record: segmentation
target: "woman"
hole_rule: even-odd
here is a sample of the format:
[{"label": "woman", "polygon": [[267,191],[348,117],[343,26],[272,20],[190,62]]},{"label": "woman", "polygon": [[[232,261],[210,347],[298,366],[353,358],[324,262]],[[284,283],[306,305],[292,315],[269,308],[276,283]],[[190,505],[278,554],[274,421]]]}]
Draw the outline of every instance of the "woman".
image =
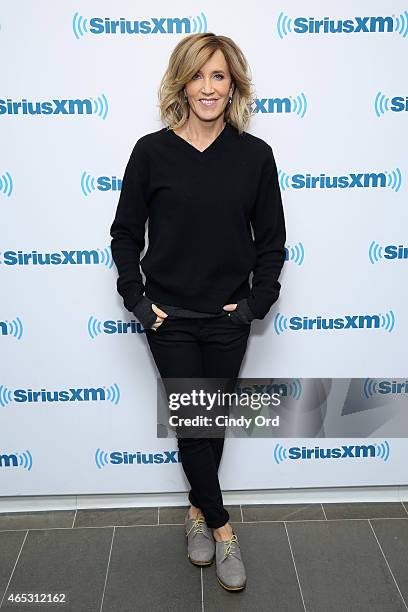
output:
[{"label": "woman", "polygon": [[[110,231],[112,254],[118,270],[117,288],[127,309],[135,314],[146,330],[146,338],[161,377],[213,377],[233,380],[238,377],[253,319],[263,319],[279,296],[280,286],[278,278],[285,259],[285,224],[275,162],[271,147],[263,140],[244,131],[250,119],[251,94],[247,60],[231,38],[205,33],[185,36],[172,52],[159,92],[161,118],[167,127],[143,136],[136,142],[125,170],[117,212]],[[222,436],[211,438],[178,438],[178,446],[184,471],[190,484],[189,500],[191,504],[185,519],[188,557],[195,565],[209,565],[215,554],[217,579],[227,590],[239,590],[246,586],[246,574],[237,536],[229,522],[229,514],[224,507],[218,476],[224,441]],[[148,218],[149,248],[141,261],[140,255],[145,245],[145,223]],[[144,286],[139,263],[147,279]],[[250,287],[249,276],[252,270],[253,278]]]}]

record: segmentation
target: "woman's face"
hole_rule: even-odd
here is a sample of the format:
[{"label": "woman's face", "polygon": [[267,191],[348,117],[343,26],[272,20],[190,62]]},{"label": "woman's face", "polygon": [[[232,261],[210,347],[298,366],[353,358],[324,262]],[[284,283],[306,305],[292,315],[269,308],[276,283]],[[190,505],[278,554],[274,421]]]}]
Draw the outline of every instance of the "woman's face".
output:
[{"label": "woman's face", "polygon": [[[234,88],[231,83],[231,76],[223,53],[218,49],[185,86],[185,92],[187,96],[190,107],[190,111],[194,112],[197,117],[204,121],[213,121],[223,114]],[[203,102],[202,100],[208,100],[208,103]]]}]

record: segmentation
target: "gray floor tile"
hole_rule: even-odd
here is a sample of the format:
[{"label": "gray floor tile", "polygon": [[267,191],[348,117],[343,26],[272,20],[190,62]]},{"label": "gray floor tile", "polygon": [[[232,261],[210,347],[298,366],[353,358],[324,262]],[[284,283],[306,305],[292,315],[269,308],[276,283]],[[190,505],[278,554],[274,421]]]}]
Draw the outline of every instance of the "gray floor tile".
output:
[{"label": "gray floor tile", "polygon": [[[181,507],[160,507],[160,524],[183,524],[187,510],[189,506],[185,506]],[[227,505],[225,507],[229,513],[231,522],[241,522],[241,514],[239,505]]]},{"label": "gray floor tile", "polygon": [[50,609],[55,610],[55,605],[46,607],[33,603],[25,603],[24,607],[6,604],[8,593],[66,593],[67,603],[57,607],[65,612],[99,612],[108,561],[113,529],[77,529],[35,530],[28,533],[10,584],[5,596],[1,610],[10,611],[23,610],[27,612]]},{"label": "gray floor tile", "polygon": [[176,506],[160,507],[159,516],[159,520],[160,524],[183,524],[187,510],[189,506],[187,505],[185,506]]},{"label": "gray floor tile", "polygon": [[325,519],[321,505],[317,503],[311,504],[291,504],[251,505],[242,505],[243,521],[260,521],[264,520],[279,521],[304,520],[318,519],[323,520]]},{"label": "gray floor tile", "polygon": [[400,502],[355,502],[353,503],[324,503],[323,506],[327,519],[349,519],[388,518],[408,518],[408,515]]},{"label": "gray floor tile", "polygon": [[229,513],[231,522],[237,522],[241,523],[242,521],[240,505],[226,505],[225,507]]},{"label": "gray floor tile", "polygon": [[187,558],[186,540],[181,526],[177,525],[137,528],[116,528],[102,612],[130,612],[147,611],[180,612],[185,610],[189,612],[201,612],[201,587],[200,568],[192,565]]},{"label": "gray floor tile", "polygon": [[233,525],[238,536],[247,573],[247,586],[242,592],[228,592],[220,586],[216,577],[216,568],[215,563],[211,566],[203,568],[204,597],[204,606],[205,612],[218,612],[231,611],[235,612],[256,610],[258,612],[304,612],[303,606],[289,547],[285,528],[283,523],[246,523]]},{"label": "gray floor tile", "polygon": [[75,511],[73,510],[60,510],[58,511],[47,511],[25,512],[1,513],[0,516],[0,531],[5,530],[21,529],[22,530],[40,528],[72,527]]},{"label": "gray floor tile", "polygon": [[114,526],[143,525],[157,525],[158,515],[158,511],[157,507],[148,507],[146,508],[128,508],[90,509],[83,509],[77,511],[74,527],[91,527]]},{"label": "gray floor tile", "polygon": [[286,523],[307,611],[315,612],[407,612],[400,596],[369,524],[365,519],[353,521],[321,521],[302,523]]},{"label": "gray floor tile", "polygon": [[25,531],[16,531],[14,532],[4,532],[0,533],[0,602],[1,602],[4,592],[11,574],[26,533]]},{"label": "gray floor tile", "polygon": [[408,566],[408,521],[401,519],[390,520],[384,519],[374,519],[370,521],[391,569],[398,586],[405,601],[408,607],[408,574],[407,570]]}]

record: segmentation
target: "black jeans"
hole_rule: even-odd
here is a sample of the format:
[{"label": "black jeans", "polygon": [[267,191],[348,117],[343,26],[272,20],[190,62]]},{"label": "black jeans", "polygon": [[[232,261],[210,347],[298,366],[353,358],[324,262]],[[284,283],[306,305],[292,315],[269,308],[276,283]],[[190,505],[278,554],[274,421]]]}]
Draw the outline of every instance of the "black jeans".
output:
[{"label": "black jeans", "polygon": [[[226,314],[218,317],[189,319],[168,316],[156,331],[147,328],[146,335],[148,344],[160,374],[161,378],[226,378],[234,380],[238,377],[242,361],[245,353],[251,325],[235,322]],[[218,528],[227,523],[229,519],[228,511],[224,507],[218,476],[218,472],[224,445],[224,437],[214,438],[187,438],[178,437],[177,441],[183,469],[191,487],[188,497],[191,504],[201,509],[209,527]]]}]

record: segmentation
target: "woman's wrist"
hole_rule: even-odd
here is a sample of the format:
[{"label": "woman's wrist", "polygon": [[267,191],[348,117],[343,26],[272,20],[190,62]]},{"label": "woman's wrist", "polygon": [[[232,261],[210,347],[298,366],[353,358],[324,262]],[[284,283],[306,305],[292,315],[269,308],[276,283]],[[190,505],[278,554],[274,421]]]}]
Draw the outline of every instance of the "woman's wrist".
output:
[{"label": "woman's wrist", "polygon": [[231,317],[235,317],[243,323],[248,324],[252,322],[255,317],[249,306],[246,298],[238,301],[237,306],[235,310],[231,312]]},{"label": "woman's wrist", "polygon": [[132,312],[133,312],[139,321],[145,329],[150,329],[157,319],[156,313],[152,310],[152,306],[153,302],[146,296],[142,296],[142,297],[133,308]]}]

